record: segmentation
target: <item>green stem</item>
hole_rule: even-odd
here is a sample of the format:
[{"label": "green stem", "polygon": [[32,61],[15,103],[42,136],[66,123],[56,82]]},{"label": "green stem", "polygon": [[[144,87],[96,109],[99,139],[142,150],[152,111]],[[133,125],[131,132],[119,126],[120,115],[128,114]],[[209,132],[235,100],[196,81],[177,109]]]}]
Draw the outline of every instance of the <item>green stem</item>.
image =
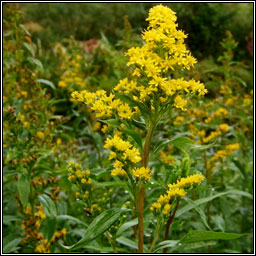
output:
[{"label": "green stem", "polygon": [[114,253],[118,253],[117,249],[115,247],[114,242],[111,237],[108,231],[105,232],[105,233],[109,242],[110,243],[112,248],[113,248]]},{"label": "green stem", "polygon": [[149,253],[151,253],[152,250],[158,237],[160,228],[161,226],[161,224],[158,220],[157,225],[154,238],[153,239],[151,246],[148,252]]},{"label": "green stem", "polygon": [[[138,230],[139,228],[138,245],[138,253],[143,253],[143,220],[144,200],[144,192],[145,194],[144,186],[145,185],[141,184],[139,186],[139,201],[138,206],[139,216],[138,220],[139,220]],[[149,156],[149,152],[150,144],[155,126],[154,125],[151,120],[149,127],[146,138],[144,146],[142,161],[142,164],[146,169],[148,165]]]}]

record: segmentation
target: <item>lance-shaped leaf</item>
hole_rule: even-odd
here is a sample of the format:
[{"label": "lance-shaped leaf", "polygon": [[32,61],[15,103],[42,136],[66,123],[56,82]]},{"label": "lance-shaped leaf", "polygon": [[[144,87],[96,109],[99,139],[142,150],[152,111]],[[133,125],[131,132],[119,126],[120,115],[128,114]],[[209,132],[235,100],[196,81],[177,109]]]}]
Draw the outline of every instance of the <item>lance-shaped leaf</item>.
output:
[{"label": "lance-shaped leaf", "polygon": [[105,211],[95,218],[88,227],[82,239],[76,243],[70,246],[67,246],[61,245],[67,249],[76,250],[82,247],[83,247],[95,239],[99,236],[104,234],[104,232],[108,230],[119,218],[120,214],[125,211],[130,211],[127,209],[113,208]]}]

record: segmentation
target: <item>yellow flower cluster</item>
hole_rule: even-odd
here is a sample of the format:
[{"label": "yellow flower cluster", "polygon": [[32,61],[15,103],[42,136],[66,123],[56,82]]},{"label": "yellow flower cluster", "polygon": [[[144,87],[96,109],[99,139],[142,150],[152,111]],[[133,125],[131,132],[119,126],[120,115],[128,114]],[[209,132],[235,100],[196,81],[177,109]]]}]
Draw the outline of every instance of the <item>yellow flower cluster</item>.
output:
[{"label": "yellow flower cluster", "polygon": [[227,110],[223,108],[220,108],[209,117],[205,120],[205,123],[209,123],[216,119],[218,117],[223,117],[227,115],[228,113],[228,111]]},{"label": "yellow flower cluster", "polygon": [[174,125],[179,125],[186,119],[182,116],[177,116],[173,122]]},{"label": "yellow flower cluster", "polygon": [[167,215],[171,207],[170,202],[172,198],[177,197],[184,197],[187,193],[184,188],[197,184],[201,184],[202,180],[206,177],[200,174],[195,174],[184,178],[182,178],[175,183],[174,184],[170,184],[168,185],[169,189],[165,195],[161,195],[158,199],[157,202],[153,203],[150,208],[150,209],[153,213],[154,211],[162,208],[162,205],[164,205],[162,212],[165,215]]},{"label": "yellow flower cluster", "polygon": [[[116,160],[114,164],[114,168],[111,172],[112,177],[113,176],[126,177],[127,175],[126,171],[122,168],[124,166],[123,163],[117,160]],[[113,153],[115,152],[110,152]]]},{"label": "yellow flower cluster", "polygon": [[34,214],[35,216],[40,218],[41,219],[45,219],[46,217],[45,213],[44,213],[42,205],[41,205],[37,207],[38,211]]},{"label": "yellow flower cluster", "polygon": [[172,155],[168,154],[167,155],[164,151],[160,151],[159,154],[160,154],[160,158],[163,162],[167,164],[172,165],[175,163],[174,157]]},{"label": "yellow flower cluster", "polygon": [[167,79],[168,73],[178,67],[184,68],[189,70],[196,63],[196,59],[192,57],[190,53],[186,48],[184,40],[187,37],[182,30],[177,30],[176,17],[174,12],[166,6],[159,5],[150,9],[149,18],[148,16],[149,25],[146,31],[144,31],[142,37],[145,41],[145,43],[142,47],[130,48],[126,54],[129,58],[129,61],[127,65],[134,65],[133,76],[136,77],[146,76],[149,82],[147,85],[132,80],[130,81],[126,78],[121,81],[114,89],[126,94],[131,94],[135,100],[144,101],[153,98],[153,94],[157,94],[162,102],[168,101],[169,96],[174,96],[174,107],[184,110],[187,104],[187,100],[182,97],[182,94],[197,93],[204,96],[207,91],[203,84],[194,80],[184,81],[183,78],[179,79]]},{"label": "yellow flower cluster", "polygon": [[131,118],[135,112],[127,103],[123,103],[120,99],[115,99],[115,97],[111,92],[109,96],[108,97],[106,91],[102,90],[99,90],[94,93],[86,90],[84,90],[80,92],[76,91],[71,94],[72,98],[79,102],[82,102],[89,106],[96,113],[96,117],[110,117],[115,114],[116,114],[121,118],[127,119],[131,119]]},{"label": "yellow flower cluster", "polygon": [[25,230],[25,237],[21,242],[22,246],[23,245],[27,243],[30,245],[39,241],[43,239],[43,235],[40,233],[38,233],[38,231],[40,227],[42,222],[46,217],[45,213],[44,213],[42,205],[36,207],[37,211],[32,216],[32,208],[29,206],[27,206],[24,212],[25,216],[26,214],[26,219],[22,222],[21,227],[22,230]]},{"label": "yellow flower cluster", "polygon": [[112,150],[110,153],[109,158],[110,160],[115,159],[114,168],[111,173],[114,176],[118,176],[123,177],[127,176],[127,172],[123,169],[124,165],[123,163],[128,160],[129,161],[134,164],[140,162],[141,160],[140,154],[139,150],[135,147],[133,147],[131,143],[128,141],[123,140],[119,135],[117,132],[113,137],[114,138],[107,138],[105,142],[104,148]]},{"label": "yellow flower cluster", "polygon": [[216,154],[211,158],[210,159],[207,163],[207,167],[212,173],[214,169],[214,163],[219,161],[220,160],[225,158],[226,156],[231,155],[234,150],[238,150],[240,147],[241,146],[237,143],[233,144],[230,144],[226,146],[225,150],[218,150]]},{"label": "yellow flower cluster", "polygon": [[201,131],[199,132],[199,136],[201,137],[203,142],[206,143],[207,143],[213,139],[217,137],[222,135],[222,133],[230,131],[229,130],[229,126],[226,124],[224,123],[219,125],[216,131],[212,131],[209,136],[205,137],[205,131]]},{"label": "yellow flower cluster", "polygon": [[72,92],[73,88],[75,85],[82,88],[85,86],[84,78],[81,75],[80,69],[81,61],[82,57],[80,55],[76,55],[74,59],[72,61],[71,58],[73,57],[69,56],[68,55],[69,62],[65,65],[62,66],[62,70],[68,69],[67,70],[61,77],[61,80],[59,81],[58,86],[62,88],[69,88]]},{"label": "yellow flower cluster", "polygon": [[189,176],[185,178],[182,178],[179,180],[174,184],[170,184],[168,185],[169,189],[170,193],[172,189],[179,188],[183,188],[187,186],[197,184],[201,184],[202,180],[204,180],[204,176],[200,174],[195,174],[190,176]]},{"label": "yellow flower cluster", "polygon": [[138,178],[141,179],[143,179],[147,181],[147,180],[151,178],[150,169],[148,168],[143,167],[139,168],[134,168],[132,171],[133,175]]},{"label": "yellow flower cluster", "polygon": [[37,245],[35,249],[35,252],[38,253],[50,253],[50,248],[52,244],[56,242],[56,240],[57,240],[65,236],[67,232],[65,228],[63,228],[60,232],[56,231],[50,241],[47,240],[49,239],[44,239],[41,244]]},{"label": "yellow flower cluster", "polygon": [[[82,187],[83,193],[82,197],[83,199],[87,199],[89,195],[89,191],[87,190],[92,190],[93,188],[91,187],[92,183],[92,179],[88,176],[90,176],[90,171],[88,170],[82,170],[82,168],[80,164],[77,164],[72,161],[71,160],[68,164],[68,169],[69,175],[68,180]],[[81,195],[81,193],[80,192],[76,192],[75,195],[78,199]]]}]

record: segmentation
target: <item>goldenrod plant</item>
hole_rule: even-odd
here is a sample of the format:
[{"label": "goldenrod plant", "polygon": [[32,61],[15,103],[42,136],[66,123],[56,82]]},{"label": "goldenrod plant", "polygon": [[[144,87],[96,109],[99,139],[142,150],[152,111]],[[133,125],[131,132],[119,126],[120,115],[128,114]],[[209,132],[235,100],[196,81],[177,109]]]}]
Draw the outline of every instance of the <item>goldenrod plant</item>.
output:
[{"label": "goldenrod plant", "polygon": [[[3,252],[23,254],[38,253],[181,253],[252,253],[253,206],[252,202],[253,180],[253,149],[252,145],[253,111],[253,91],[251,87],[250,70],[243,60],[236,61],[236,49],[241,49],[229,31],[221,43],[223,54],[216,60],[196,54],[203,48],[192,44],[193,32],[188,35],[181,11],[183,4],[139,4],[145,14],[144,23],[133,16],[123,16],[124,30],[113,34],[121,36],[115,44],[106,29],[76,38],[77,21],[71,25],[75,35],[55,42],[45,38],[41,43],[38,32],[39,28],[50,36],[53,30],[32,22],[23,25],[22,9],[26,14],[29,5],[6,3],[4,7],[3,36]],[[65,3],[48,9],[52,14],[77,7],[76,3],[65,9]],[[79,6],[92,11],[110,7],[104,3],[99,3],[88,9],[89,4],[84,3]],[[200,4],[200,9],[213,10],[215,6]],[[91,19],[81,20],[88,28],[93,25]],[[136,34],[139,26],[136,20],[146,28]],[[114,4],[117,9],[132,5]],[[119,12],[113,19],[122,21]],[[30,11],[39,6],[35,4],[29,7]],[[99,33],[101,37],[89,37]],[[109,24],[109,29],[116,29]],[[208,49],[213,52],[217,49]]]}]

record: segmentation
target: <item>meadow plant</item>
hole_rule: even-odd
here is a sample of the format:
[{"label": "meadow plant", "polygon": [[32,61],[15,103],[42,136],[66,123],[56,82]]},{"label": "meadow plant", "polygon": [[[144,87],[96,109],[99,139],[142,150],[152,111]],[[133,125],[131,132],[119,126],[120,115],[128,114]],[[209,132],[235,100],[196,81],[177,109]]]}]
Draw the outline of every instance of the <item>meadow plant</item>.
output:
[{"label": "meadow plant", "polygon": [[[112,176],[116,176],[127,182],[139,222],[138,227],[138,253],[143,253],[144,236],[143,227],[145,188],[156,170],[152,170],[149,166],[152,147],[151,142],[152,138],[157,131],[157,125],[165,114],[175,108],[185,111],[188,100],[191,96],[203,96],[208,92],[201,82],[193,80],[187,81],[183,78],[173,79],[172,74],[175,69],[190,70],[197,61],[186,48],[184,40],[187,36],[183,31],[177,29],[176,16],[172,10],[160,4],[152,8],[147,19],[149,26],[142,34],[143,46],[129,49],[126,54],[129,58],[127,65],[132,67],[130,76],[121,80],[109,95],[103,89],[92,93],[86,90],[73,92],[72,97],[76,100],[85,104],[91,108],[106,126],[104,132],[112,131],[112,135],[106,138],[104,147],[110,151],[109,158],[113,163]],[[151,251],[156,241],[162,220],[173,219],[180,199],[186,195],[186,189],[201,183],[205,177],[199,173],[190,174],[188,169],[186,175],[182,176],[172,184],[168,184],[169,188],[165,195],[161,195],[156,203],[152,203],[150,209],[156,216],[158,220],[157,230],[149,252]],[[165,239],[168,239],[169,222],[167,226]],[[136,131],[139,127],[141,123],[141,132]],[[136,229],[134,234],[136,238]]]}]

